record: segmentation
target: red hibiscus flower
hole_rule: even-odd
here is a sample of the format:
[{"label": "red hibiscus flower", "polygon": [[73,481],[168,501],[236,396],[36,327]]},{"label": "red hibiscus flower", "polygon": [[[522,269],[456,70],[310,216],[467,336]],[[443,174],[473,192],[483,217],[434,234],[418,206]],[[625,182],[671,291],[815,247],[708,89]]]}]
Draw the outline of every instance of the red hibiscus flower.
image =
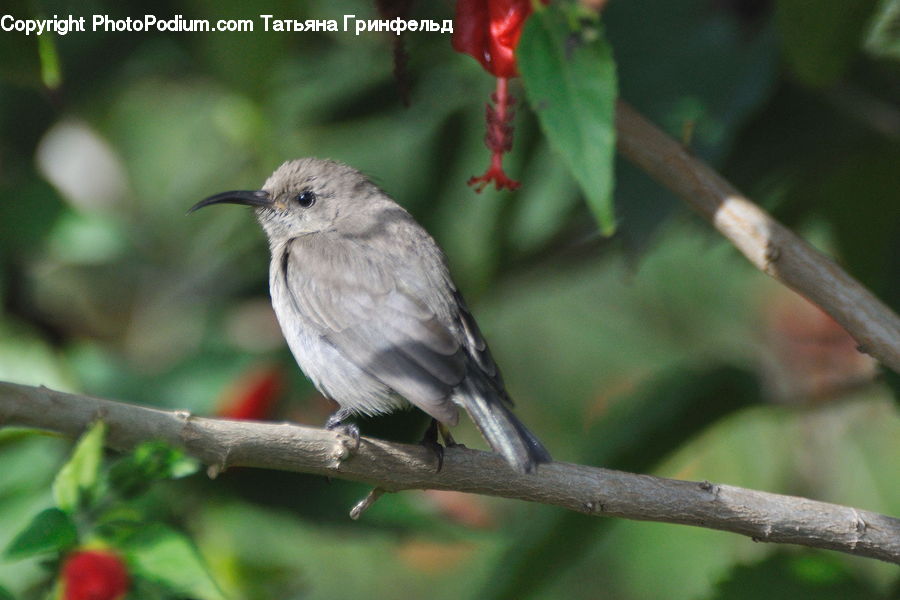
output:
[{"label": "red hibiscus flower", "polygon": [[[494,105],[486,104],[487,133],[484,140],[492,154],[490,167],[483,175],[471,178],[468,182],[479,192],[493,181],[497,189],[516,189],[520,184],[506,175],[502,166],[502,155],[511,150],[513,133],[512,120],[514,116],[513,106],[516,100],[508,93],[508,80],[518,75],[515,52],[525,22],[533,11],[532,0],[457,0],[452,43],[455,50],[472,56],[481,63],[486,70],[497,78],[497,88],[491,99]],[[545,4],[550,0],[542,0]]]}]

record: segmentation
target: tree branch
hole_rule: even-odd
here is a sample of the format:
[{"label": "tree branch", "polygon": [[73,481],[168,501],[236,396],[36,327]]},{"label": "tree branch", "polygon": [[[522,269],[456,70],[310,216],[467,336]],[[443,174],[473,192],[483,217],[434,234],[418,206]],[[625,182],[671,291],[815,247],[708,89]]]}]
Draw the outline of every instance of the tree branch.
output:
[{"label": "tree branch", "polygon": [[447,448],[442,470],[435,473],[435,455],[423,447],[363,438],[358,449],[351,454],[346,436],[335,432],[286,423],[276,424],[195,417],[186,412],[166,411],[0,381],[0,424],[42,428],[77,437],[96,418],[103,419],[109,426],[107,444],[123,452],[148,439],[158,439],[180,447],[207,464],[211,477],[232,466],[255,467],[317,474],[363,482],[386,491],[413,489],[440,489],[507,497],[553,505],[592,515],[685,524],[739,533],[760,541],[797,544],[841,551],[900,564],[900,519],[858,509],[805,499],[715,484],[681,481],[558,462],[542,465],[534,475],[516,474],[497,454],[461,448]]},{"label": "tree branch", "polygon": [[755,266],[818,305],[844,327],[858,341],[861,351],[871,355],[900,374],[900,318],[868,290],[830,259],[817,251],[737,190],[704,162],[691,155],[687,149],[652,124],[626,103],[618,101],[616,113],[617,145],[620,152],[664,186],[679,196],[708,220],[746,256]]}]

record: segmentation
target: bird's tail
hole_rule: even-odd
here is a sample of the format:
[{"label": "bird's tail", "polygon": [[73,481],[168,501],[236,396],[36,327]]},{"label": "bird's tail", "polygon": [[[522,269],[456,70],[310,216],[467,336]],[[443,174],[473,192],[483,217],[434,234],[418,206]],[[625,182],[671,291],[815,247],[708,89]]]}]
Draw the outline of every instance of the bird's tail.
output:
[{"label": "bird's tail", "polygon": [[527,473],[533,471],[536,464],[552,461],[550,454],[537,438],[513,413],[507,404],[490,385],[479,377],[469,376],[459,391],[458,399],[493,450],[503,456],[511,466],[520,472]]}]

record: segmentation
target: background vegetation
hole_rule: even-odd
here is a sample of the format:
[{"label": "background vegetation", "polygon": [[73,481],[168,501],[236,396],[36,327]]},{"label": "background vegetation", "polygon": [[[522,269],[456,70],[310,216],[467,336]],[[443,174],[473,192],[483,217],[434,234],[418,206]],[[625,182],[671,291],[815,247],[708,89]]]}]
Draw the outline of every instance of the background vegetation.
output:
[{"label": "background vegetation", "polygon": [[[615,165],[616,234],[603,238],[571,175],[542,135],[533,114],[521,105],[506,172],[522,181],[520,191],[473,193],[464,182],[485,168],[483,106],[495,83],[474,60],[451,50],[449,34],[407,34],[410,106],[404,108],[392,70],[392,33],[248,33],[82,33],[40,38],[0,32],[0,378],[204,414],[222,414],[251,389],[281,389],[269,418],[321,424],[332,409],[303,378],[284,345],[268,303],[266,241],[248,212],[237,208],[183,216],[194,201],[226,189],[254,189],[283,160],[311,155],[345,161],[367,172],[422,221],[442,245],[503,370],[519,413],[559,459],[794,494],[900,515],[900,421],[888,382],[831,319],[753,269],[730,245],[629,164]],[[139,515],[187,533],[225,597],[233,598],[778,598],[886,598],[900,595],[896,567],[832,553],[762,545],[734,535],[679,526],[595,519],[505,500],[427,492],[386,496],[357,523],[346,518],[349,506],[367,491],[359,485],[299,475],[235,470],[209,482],[202,474],[154,486],[139,502]],[[900,308],[900,95],[898,2],[891,0],[612,0],[602,13],[623,97],[679,138],[689,129],[692,148],[774,214],[834,257],[896,310]],[[5,545],[35,513],[53,504],[51,482],[73,447],[70,440],[0,430],[0,545]],[[156,16],[196,18],[377,18],[372,4],[355,0],[247,3],[170,0],[152,8]],[[147,10],[138,3],[37,1],[3,6],[19,18],[56,14],[138,16]],[[0,587],[36,596],[48,574],[38,558],[0,563]],[[414,412],[362,424],[363,433],[416,440],[424,424]],[[411,11],[416,18],[452,19],[452,2],[417,2]],[[472,447],[484,445],[467,422],[457,436]]]}]

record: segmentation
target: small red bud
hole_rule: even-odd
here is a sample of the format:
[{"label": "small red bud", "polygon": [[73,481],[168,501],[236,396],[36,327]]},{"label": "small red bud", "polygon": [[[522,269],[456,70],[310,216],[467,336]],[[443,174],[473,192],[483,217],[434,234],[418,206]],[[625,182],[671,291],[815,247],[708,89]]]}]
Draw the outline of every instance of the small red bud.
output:
[{"label": "small red bud", "polygon": [[130,581],[126,566],[122,560],[113,552],[101,550],[84,550],[74,552],[67,557],[62,568],[63,600],[121,600],[128,592]]}]

